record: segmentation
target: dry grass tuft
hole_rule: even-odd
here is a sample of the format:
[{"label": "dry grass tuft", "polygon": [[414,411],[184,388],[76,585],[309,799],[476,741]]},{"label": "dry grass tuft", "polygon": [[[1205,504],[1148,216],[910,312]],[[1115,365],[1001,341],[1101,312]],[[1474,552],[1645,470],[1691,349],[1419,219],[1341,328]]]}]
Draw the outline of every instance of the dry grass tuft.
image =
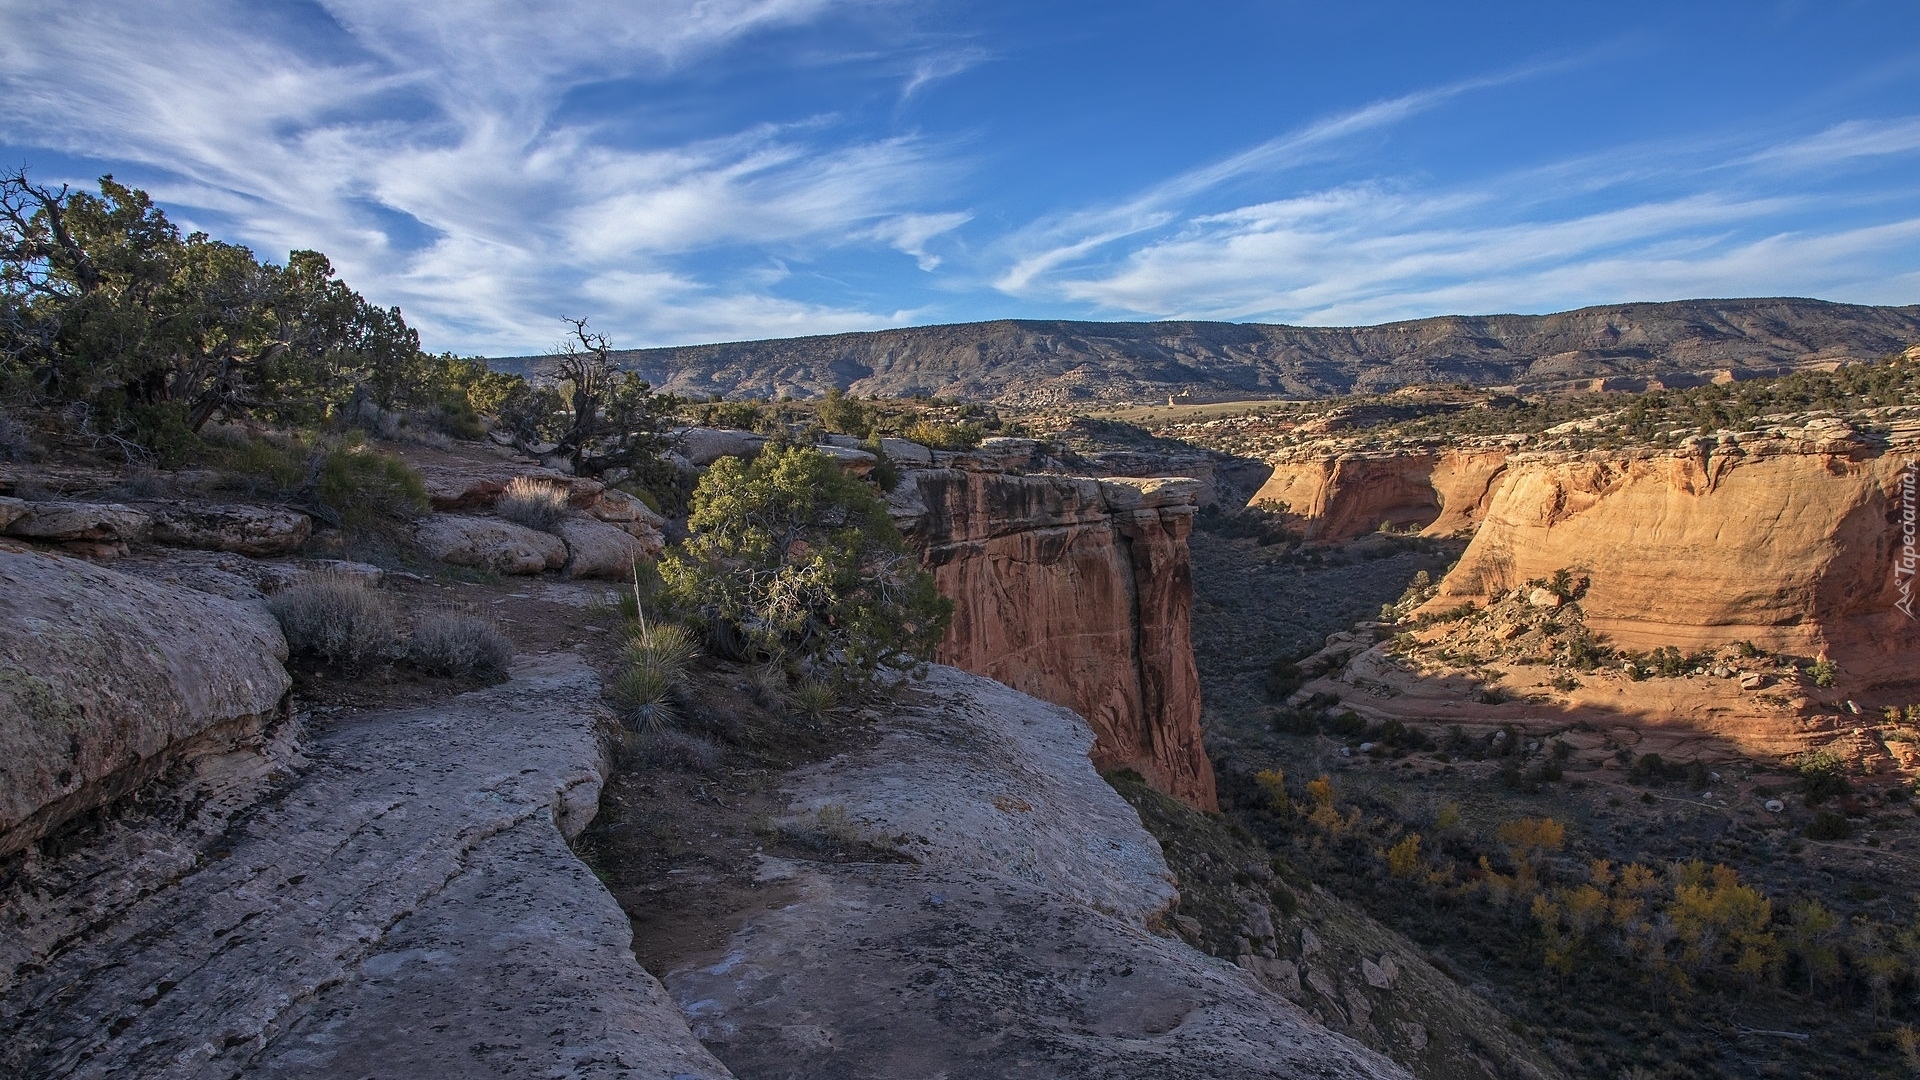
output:
[{"label": "dry grass tuft", "polygon": [[565,488],[555,484],[526,477],[515,477],[494,505],[495,513],[502,518],[534,529],[545,530],[552,528],[571,513],[569,494]]}]

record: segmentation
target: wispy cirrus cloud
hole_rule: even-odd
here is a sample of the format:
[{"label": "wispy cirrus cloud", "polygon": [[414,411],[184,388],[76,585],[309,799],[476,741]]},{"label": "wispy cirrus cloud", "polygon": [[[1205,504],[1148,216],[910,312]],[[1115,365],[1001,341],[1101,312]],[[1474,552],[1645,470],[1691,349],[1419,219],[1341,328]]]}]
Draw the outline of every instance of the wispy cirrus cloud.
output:
[{"label": "wispy cirrus cloud", "polygon": [[1920,152],[1920,115],[1886,120],[1851,120],[1834,125],[1816,134],[1765,148],[1745,158],[1744,164],[1820,168],[1851,163],[1854,159],[1898,156]]},{"label": "wispy cirrus cloud", "polygon": [[1225,158],[1174,175],[1117,204],[1076,211],[1040,221],[1004,240],[1001,247],[1014,253],[1009,266],[998,277],[994,286],[1012,295],[1026,292],[1045,274],[1116,242],[1177,221],[1185,204],[1229,182],[1260,174],[1272,174],[1328,158],[1349,140],[1393,127],[1467,94],[1534,77],[1560,65],[1539,65],[1418,90],[1317,120]]},{"label": "wispy cirrus cloud", "polygon": [[[743,36],[821,16],[833,0],[665,0],[534,5],[498,0],[413,4],[326,0],[302,19],[230,0],[123,5],[94,1],[37,10],[0,9],[0,137],[93,160],[139,163],[153,171],[141,181],[161,199],[272,255],[297,246],[325,249],[355,287],[404,308],[429,338],[471,350],[512,351],[545,345],[555,316],[593,298],[605,306],[597,321],[628,343],[676,340],[683,334],[754,337],[769,326],[814,333],[876,325],[897,315],[760,296],[750,275],[682,273],[675,261],[731,245],[893,243],[927,263],[925,226],[882,240],[885,223],[911,221],[943,168],[936,145],[915,136],[852,136],[832,123],[766,124],[663,146],[632,146],[587,122],[556,119],[566,93],[600,78],[667,76]],[[648,282],[675,298],[674,314],[639,287]]]},{"label": "wispy cirrus cloud", "polygon": [[[1852,191],[1853,202],[1890,204],[1865,223],[1834,222],[1840,205],[1824,179],[1836,172],[1920,154],[1920,117],[1847,121],[1804,136],[1771,141],[1721,132],[1708,139],[1614,148],[1444,185],[1393,175],[1304,190],[1254,204],[1221,206],[1216,192],[1232,179],[1265,173],[1267,188],[1283,187],[1286,166],[1342,149],[1350,136],[1396,126],[1492,80],[1477,80],[1396,98],[1315,123],[1213,164],[1176,175],[1119,203],[1056,217],[1026,232],[1027,247],[1010,253],[995,285],[1013,295],[1061,299],[1109,316],[1286,321],[1330,325],[1367,323],[1457,311],[1540,311],[1622,299],[1792,292],[1844,296],[1869,302],[1912,303],[1917,293],[1911,246],[1920,224],[1914,185]],[[1365,153],[1354,153],[1351,172],[1365,172]]]}]

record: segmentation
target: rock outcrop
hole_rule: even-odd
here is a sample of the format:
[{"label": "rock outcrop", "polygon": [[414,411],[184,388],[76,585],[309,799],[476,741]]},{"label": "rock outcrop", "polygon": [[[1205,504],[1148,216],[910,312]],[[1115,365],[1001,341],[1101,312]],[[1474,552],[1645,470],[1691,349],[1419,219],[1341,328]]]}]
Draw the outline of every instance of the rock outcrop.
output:
[{"label": "rock outcrop", "polygon": [[1667,645],[1688,649],[1750,640],[1762,649],[1832,657],[1856,677],[1913,679],[1920,666],[1920,625],[1898,609],[1902,482],[1920,448],[1920,421],[1897,422],[1890,433],[1870,438],[1835,420],[1814,420],[1804,426],[1696,441],[1676,451],[1513,455],[1475,537],[1427,610],[1479,603],[1569,567],[1591,581],[1581,601],[1588,626],[1627,648],[1642,650]]},{"label": "rock outcrop", "polygon": [[1508,449],[1497,447],[1461,449],[1428,449],[1372,453],[1306,449],[1272,461],[1273,473],[1254,495],[1253,501],[1273,500],[1286,504],[1290,518],[1299,523],[1307,540],[1331,543],[1352,539],[1387,525],[1401,531],[1417,530],[1427,535],[1446,536],[1474,529],[1482,519],[1504,472]]},{"label": "rock outcrop", "polygon": [[129,544],[140,543],[148,538],[153,522],[148,513],[124,504],[50,500],[15,504],[5,530],[8,536],[45,543],[58,543],[77,554],[107,556],[127,553]]},{"label": "rock outcrop", "polygon": [[1201,743],[1199,690],[1189,637],[1192,584],[1186,544],[1200,482],[1184,478],[1098,479],[949,468],[906,471],[890,498],[895,518],[957,611],[937,658],[1074,710],[1087,718],[1097,735],[1092,758],[1099,767],[1135,767],[1156,787],[1202,809],[1215,807],[1214,776]]},{"label": "rock outcrop", "polygon": [[798,862],[762,856],[761,877],[797,899],[749,916],[718,955],[664,977],[698,1034],[737,1074],[752,1076],[1143,1077],[1322,1077],[1332,1080],[1407,1077],[1398,1065],[1313,1021],[1250,974],[1152,931],[1175,898],[1159,848],[1132,810],[1088,765],[1093,734],[1078,717],[973,675],[936,667],[919,702],[881,720],[877,744],[792,775],[784,789],[795,822],[835,813],[866,840],[911,852],[914,862]]},{"label": "rock outcrop", "polygon": [[170,503],[147,503],[140,507],[152,518],[151,538],[160,544],[233,553],[259,557],[286,554],[297,550],[309,540],[313,522],[304,512],[236,504]]},{"label": "rock outcrop", "polygon": [[264,607],[143,580],[70,558],[45,553],[0,553],[0,748],[0,854],[16,851],[74,816],[121,796],[176,763],[252,736],[281,717],[290,681],[282,665],[287,648],[277,625]]},{"label": "rock outcrop", "polygon": [[96,924],[0,974],[0,1074],[39,1077],[467,1077],[478,1075],[724,1079],[731,1074],[697,1042],[659,984],[634,961],[625,915],[565,843],[594,816],[604,765],[596,732],[598,681],[570,658],[556,658],[502,686],[417,710],[363,713],[332,723],[311,745],[305,774],[220,837],[218,850],[163,862],[134,860],[94,890],[62,901],[95,912]]},{"label": "rock outcrop", "polygon": [[422,551],[445,562],[506,574],[522,575],[560,569],[568,559],[567,545],[560,537],[503,520],[451,514],[435,514],[424,521],[415,532],[415,540]]}]

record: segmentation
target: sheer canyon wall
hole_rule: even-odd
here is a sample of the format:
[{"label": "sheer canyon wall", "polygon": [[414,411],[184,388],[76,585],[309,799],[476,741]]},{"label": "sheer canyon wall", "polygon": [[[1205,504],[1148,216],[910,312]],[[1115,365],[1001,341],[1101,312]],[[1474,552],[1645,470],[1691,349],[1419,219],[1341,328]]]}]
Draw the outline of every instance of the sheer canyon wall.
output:
[{"label": "sheer canyon wall", "polygon": [[1201,482],[1185,478],[1105,479],[940,468],[906,471],[891,497],[894,516],[957,611],[938,655],[941,662],[988,676],[1026,693],[1073,709],[1088,720],[1097,735],[1092,757],[1099,768],[1133,767],[1158,788],[1204,810],[1216,808],[1213,772],[1201,744],[1199,686],[1189,636],[1192,584],[1187,542]]}]

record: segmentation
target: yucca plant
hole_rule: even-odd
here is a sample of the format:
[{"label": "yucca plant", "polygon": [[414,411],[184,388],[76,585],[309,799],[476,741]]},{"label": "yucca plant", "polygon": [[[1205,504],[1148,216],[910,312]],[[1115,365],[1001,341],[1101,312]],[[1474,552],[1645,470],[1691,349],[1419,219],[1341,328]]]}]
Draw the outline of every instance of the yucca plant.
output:
[{"label": "yucca plant", "polygon": [[790,708],[795,715],[817,722],[825,718],[839,703],[839,695],[834,686],[829,683],[811,679],[807,679],[794,686],[787,695]]}]

